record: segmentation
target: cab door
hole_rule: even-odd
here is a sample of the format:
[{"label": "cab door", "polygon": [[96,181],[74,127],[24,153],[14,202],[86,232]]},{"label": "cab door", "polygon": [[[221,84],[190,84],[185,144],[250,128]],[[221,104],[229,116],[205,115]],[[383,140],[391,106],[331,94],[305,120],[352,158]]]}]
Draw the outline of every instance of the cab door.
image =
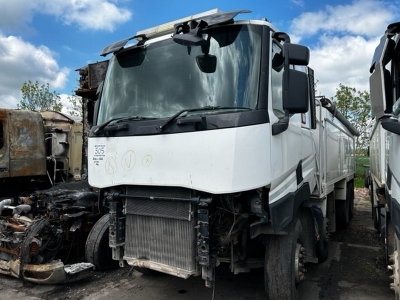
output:
[{"label": "cab door", "polygon": [[[280,199],[289,192],[295,192],[302,182],[309,182],[312,188],[315,184],[315,179],[312,171],[315,166],[315,148],[312,133],[312,120],[311,109],[303,113],[293,113],[287,114],[284,109],[283,90],[284,82],[283,78],[284,74],[284,62],[282,45],[277,41],[273,40],[271,48],[271,66],[269,96],[270,96],[269,113],[272,126],[279,123],[284,123],[285,117],[287,121],[287,128],[278,133],[271,132],[271,153],[272,171],[274,180],[271,185],[270,202],[271,203]],[[299,71],[307,73],[308,69],[305,67],[291,66],[290,69],[299,69]]]}]

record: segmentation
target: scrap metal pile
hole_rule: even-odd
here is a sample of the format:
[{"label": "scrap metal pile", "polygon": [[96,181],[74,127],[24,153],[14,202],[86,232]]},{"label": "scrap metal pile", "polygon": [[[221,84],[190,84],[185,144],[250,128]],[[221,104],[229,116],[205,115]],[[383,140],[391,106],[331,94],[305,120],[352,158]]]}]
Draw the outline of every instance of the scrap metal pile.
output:
[{"label": "scrap metal pile", "polygon": [[[93,268],[93,264],[80,262],[84,260],[84,248],[87,236],[95,223],[101,216],[98,207],[98,194],[91,190],[85,181],[77,182],[57,185],[48,190],[35,192],[27,196],[0,200],[0,274],[5,274],[20,278],[25,281],[50,284],[64,282],[68,280],[81,271]],[[72,266],[65,264],[75,262]]]}]

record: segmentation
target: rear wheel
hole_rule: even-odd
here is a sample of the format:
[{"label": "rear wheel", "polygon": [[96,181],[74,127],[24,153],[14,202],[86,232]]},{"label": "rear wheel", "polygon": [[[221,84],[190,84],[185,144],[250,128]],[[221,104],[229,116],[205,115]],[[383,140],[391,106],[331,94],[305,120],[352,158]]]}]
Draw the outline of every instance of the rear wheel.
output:
[{"label": "rear wheel", "polygon": [[394,250],[392,260],[393,265],[391,265],[391,267],[393,271],[393,284],[392,282],[391,287],[395,292],[395,299],[398,300],[400,299],[400,264],[399,260],[400,242],[396,235],[394,235]]},{"label": "rear wheel", "polygon": [[106,214],[99,219],[95,224],[91,230],[87,238],[85,248],[85,252],[86,260],[94,265],[96,270],[103,270],[112,269],[118,267],[119,263],[118,261],[112,259],[112,251],[109,245],[109,216],[110,215]]},{"label": "rear wheel", "polygon": [[266,242],[265,261],[264,275],[266,298],[272,300],[299,299],[298,288],[301,282],[304,278],[304,249],[302,245],[304,241],[303,238],[302,227],[301,222],[295,218],[289,226],[287,235],[279,236],[275,235],[267,236]]},{"label": "rear wheel", "polygon": [[316,250],[316,254],[318,258],[318,261],[319,263],[325,261],[328,257],[328,248],[327,229],[327,220],[325,217],[323,221],[323,226],[320,234],[319,235],[319,240],[317,241]]}]

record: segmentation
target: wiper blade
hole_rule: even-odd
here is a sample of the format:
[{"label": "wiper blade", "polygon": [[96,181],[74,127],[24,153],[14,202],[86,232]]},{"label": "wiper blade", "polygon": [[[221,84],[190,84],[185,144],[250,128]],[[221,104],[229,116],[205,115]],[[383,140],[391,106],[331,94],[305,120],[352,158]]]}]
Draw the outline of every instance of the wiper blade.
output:
[{"label": "wiper blade", "polygon": [[[104,123],[97,128],[95,129],[93,133],[96,135],[107,128],[112,123],[116,123],[114,124],[124,121],[143,120],[150,120],[157,119],[152,117],[132,116],[128,116],[130,117],[126,117],[116,118],[112,119]],[[115,130],[124,129],[128,128],[128,126],[121,126],[113,128],[114,132]]]},{"label": "wiper blade", "polygon": [[130,116],[128,117],[124,117],[117,120],[116,123],[118,123],[124,121],[142,120],[153,120],[158,118],[152,117],[135,116]]},{"label": "wiper blade", "polygon": [[202,107],[189,109],[183,109],[179,111],[168,119],[163,125],[160,125],[156,126],[156,130],[160,132],[161,132],[174,120],[184,113],[192,112],[196,111],[209,110],[231,109],[237,109],[250,110],[250,108],[244,107],[236,107],[212,106],[206,106]]},{"label": "wiper blade", "polygon": [[96,135],[102,131],[106,127],[111,123],[115,121],[117,121],[123,118],[113,118],[115,119],[111,119],[107,121],[101,125],[93,131],[94,135]]}]

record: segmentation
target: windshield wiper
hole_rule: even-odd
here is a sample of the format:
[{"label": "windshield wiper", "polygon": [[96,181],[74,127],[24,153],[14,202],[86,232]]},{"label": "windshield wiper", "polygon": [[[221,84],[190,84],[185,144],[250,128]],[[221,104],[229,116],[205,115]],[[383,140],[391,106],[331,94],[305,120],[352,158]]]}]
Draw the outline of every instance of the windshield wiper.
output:
[{"label": "windshield wiper", "polygon": [[[93,133],[96,135],[100,133],[102,131],[109,127],[111,123],[116,123],[114,124],[124,121],[144,120],[152,120],[157,118],[150,117],[134,116],[130,116],[128,117],[124,117],[111,119],[101,125],[97,128],[95,129]],[[117,126],[111,130],[113,131],[121,129],[126,129],[129,127],[127,126]]]},{"label": "windshield wiper", "polygon": [[94,135],[96,135],[100,132],[107,126],[111,123],[118,120],[123,119],[121,118],[114,118],[112,119],[111,119],[107,121],[101,125],[93,131]]},{"label": "windshield wiper", "polygon": [[244,107],[233,107],[215,106],[206,106],[202,107],[189,109],[183,109],[179,111],[168,119],[169,120],[166,120],[164,124],[156,126],[156,130],[160,132],[161,132],[174,120],[184,113],[199,111],[206,110],[214,110],[229,109],[233,109],[250,110],[250,108]]},{"label": "windshield wiper", "polygon": [[124,117],[118,120],[117,121],[116,123],[123,121],[141,120],[153,120],[158,118],[152,117],[135,116],[130,116],[128,117]]}]

